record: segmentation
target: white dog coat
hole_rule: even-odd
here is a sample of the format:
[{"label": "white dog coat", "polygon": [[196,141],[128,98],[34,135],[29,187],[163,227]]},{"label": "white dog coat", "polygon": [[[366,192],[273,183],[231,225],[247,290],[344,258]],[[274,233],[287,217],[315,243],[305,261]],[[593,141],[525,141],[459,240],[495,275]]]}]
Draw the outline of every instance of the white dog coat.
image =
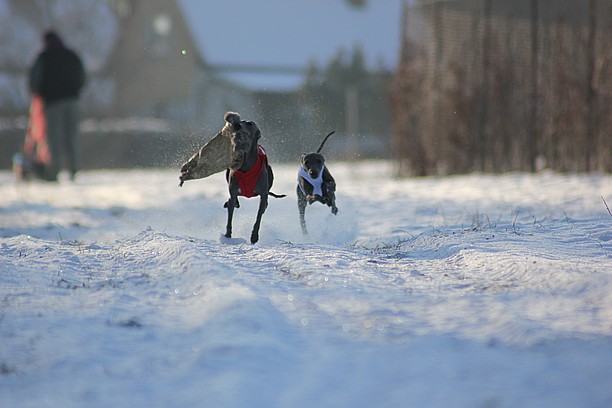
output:
[{"label": "white dog coat", "polygon": [[[322,176],[325,168],[323,165],[317,178],[313,179],[301,165],[298,172],[299,176],[304,178],[307,181],[313,186],[313,195],[323,196],[322,187],[323,181]],[[298,179],[298,184],[300,188],[305,195],[307,194]]]}]

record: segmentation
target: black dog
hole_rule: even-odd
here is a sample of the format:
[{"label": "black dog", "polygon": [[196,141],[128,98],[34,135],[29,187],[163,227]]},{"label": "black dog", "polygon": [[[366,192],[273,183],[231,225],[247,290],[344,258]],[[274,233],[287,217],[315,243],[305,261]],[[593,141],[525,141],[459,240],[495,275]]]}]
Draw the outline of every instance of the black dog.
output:
[{"label": "black dog", "polygon": [[301,227],[304,234],[307,234],[305,215],[306,206],[318,201],[331,207],[332,214],[336,215],[338,211],[335,201],[335,196],[336,184],[334,179],[326,166],[324,157],[320,153],[327,139],[335,132],[330,132],[324,139],[316,153],[303,154],[301,157],[301,164],[298,175],[298,184],[297,189],[298,205]]},{"label": "black dog", "polygon": [[268,205],[268,195],[278,198],[286,197],[283,195],[276,195],[270,191],[273,184],[274,177],[272,169],[268,162],[265,150],[257,143],[261,136],[260,129],[254,121],[243,121],[238,113],[227,112],[223,118],[230,126],[232,148],[234,153],[232,163],[225,176],[228,182],[230,197],[224,206],[228,211],[228,217],[225,237],[231,238],[233,213],[235,208],[239,208],[238,196],[251,197],[260,196],[260,202],[256,220],[250,238],[252,245],[259,240],[259,233],[262,216]]}]

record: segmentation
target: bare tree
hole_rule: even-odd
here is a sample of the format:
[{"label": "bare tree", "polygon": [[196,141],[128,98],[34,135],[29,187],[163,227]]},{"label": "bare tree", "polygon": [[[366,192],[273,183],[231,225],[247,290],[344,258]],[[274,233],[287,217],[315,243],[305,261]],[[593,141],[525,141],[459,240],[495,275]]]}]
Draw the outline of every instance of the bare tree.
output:
[{"label": "bare tree", "polygon": [[480,171],[501,172],[511,170],[535,171],[543,166],[562,171],[610,171],[612,159],[612,71],[612,51],[608,45],[612,30],[612,0],[564,0],[515,0],[447,1],[423,0],[416,3],[404,19],[420,29],[412,43],[405,32],[403,42],[405,49],[422,49],[422,58],[401,58],[397,72],[394,102],[394,139],[399,162],[406,174],[423,174]]}]

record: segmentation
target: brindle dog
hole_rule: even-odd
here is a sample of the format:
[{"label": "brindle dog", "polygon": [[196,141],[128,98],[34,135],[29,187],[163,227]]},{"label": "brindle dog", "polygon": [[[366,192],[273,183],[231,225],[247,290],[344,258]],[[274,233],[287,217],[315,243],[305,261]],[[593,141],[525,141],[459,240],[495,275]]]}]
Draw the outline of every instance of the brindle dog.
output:
[{"label": "brindle dog", "polygon": [[[258,242],[262,217],[268,205],[268,196],[279,198],[285,197],[285,195],[276,195],[270,191],[274,178],[272,169],[268,162],[265,150],[257,143],[261,137],[261,131],[255,122],[241,120],[240,114],[233,112],[227,112],[224,116],[226,124],[220,133],[181,167],[180,185],[187,180],[206,177],[214,172],[220,162],[226,162],[226,178],[228,183],[230,198],[224,205],[228,212],[228,216],[225,237],[231,238],[234,209],[240,207],[237,196],[251,197],[260,196],[260,201],[256,221],[253,227],[250,239],[252,244]],[[215,152],[219,153],[221,160],[208,168],[205,162],[208,157]],[[228,138],[232,146],[227,145],[227,152],[225,145]]]}]

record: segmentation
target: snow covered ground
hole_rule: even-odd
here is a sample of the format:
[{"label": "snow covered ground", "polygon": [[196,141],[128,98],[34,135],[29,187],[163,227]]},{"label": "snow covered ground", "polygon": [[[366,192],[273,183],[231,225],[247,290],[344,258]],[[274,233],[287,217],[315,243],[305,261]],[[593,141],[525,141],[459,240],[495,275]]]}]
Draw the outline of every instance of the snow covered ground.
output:
[{"label": "snow covered ground", "polygon": [[15,185],[10,172],[0,172],[0,407],[484,407],[612,407],[612,218],[604,204],[612,205],[612,176],[539,174],[475,175],[439,178],[393,179],[388,162],[351,164],[329,163],[338,184],[338,217],[319,204],[306,209],[311,236],[300,234],[295,195],[296,166],[275,165],[275,192],[289,194],[286,199],[272,199],[262,224],[260,243],[247,244],[258,199],[242,199],[234,221],[235,239],[224,240],[226,185],[222,174],[178,186],[178,170],[84,171],[74,183]]}]

